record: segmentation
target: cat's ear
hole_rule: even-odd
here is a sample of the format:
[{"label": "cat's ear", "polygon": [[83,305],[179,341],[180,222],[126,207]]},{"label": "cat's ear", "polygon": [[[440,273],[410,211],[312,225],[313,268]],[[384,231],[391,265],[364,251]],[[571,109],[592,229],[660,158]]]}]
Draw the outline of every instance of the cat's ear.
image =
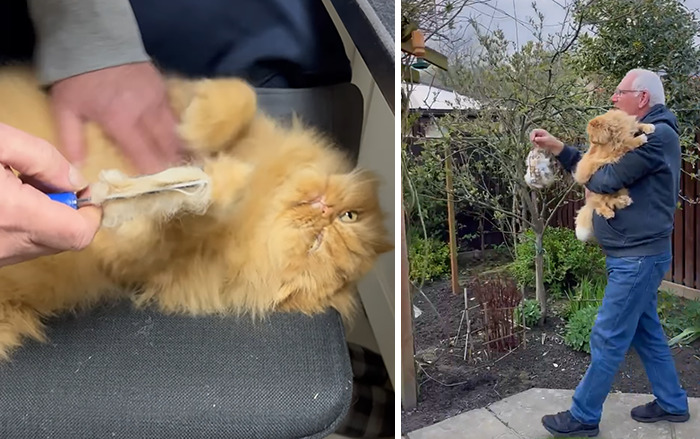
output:
[{"label": "cat's ear", "polygon": [[375,172],[368,169],[357,167],[350,174],[350,178],[354,179],[357,182],[362,184],[362,186],[375,193],[379,188],[380,184],[379,176]]},{"label": "cat's ear", "polygon": [[603,144],[609,143],[610,139],[610,132],[607,128],[605,122],[598,118],[594,118],[589,122],[588,127],[588,132],[590,141],[594,143]]}]

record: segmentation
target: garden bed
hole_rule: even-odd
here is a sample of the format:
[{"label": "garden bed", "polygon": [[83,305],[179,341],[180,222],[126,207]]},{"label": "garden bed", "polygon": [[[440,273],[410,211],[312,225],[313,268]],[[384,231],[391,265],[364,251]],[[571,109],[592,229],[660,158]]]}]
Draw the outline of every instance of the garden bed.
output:
[{"label": "garden bed", "polygon": [[[462,325],[460,339],[456,339],[464,306],[464,295],[452,295],[449,280],[424,286],[422,290],[430,303],[420,293],[415,296],[414,303],[423,313],[415,319],[415,335],[416,356],[420,366],[418,370],[419,393],[418,408],[408,412],[402,411],[401,429],[403,434],[470,410],[482,407],[506,397],[534,387],[564,389],[574,389],[586,371],[590,358],[587,353],[574,351],[563,342],[565,323],[560,317],[550,317],[544,326],[533,328],[526,332],[526,344],[508,353],[494,354],[487,359],[482,351],[475,349],[471,362],[464,360],[464,321]],[[690,396],[700,396],[700,339],[689,346],[672,350],[681,381]],[[612,391],[630,393],[650,393],[651,389],[640,361],[635,352],[631,349],[614,382]],[[554,311],[563,304],[559,302],[551,304]],[[476,301],[468,297],[469,306],[476,305]],[[477,321],[479,316],[471,316]]]}]

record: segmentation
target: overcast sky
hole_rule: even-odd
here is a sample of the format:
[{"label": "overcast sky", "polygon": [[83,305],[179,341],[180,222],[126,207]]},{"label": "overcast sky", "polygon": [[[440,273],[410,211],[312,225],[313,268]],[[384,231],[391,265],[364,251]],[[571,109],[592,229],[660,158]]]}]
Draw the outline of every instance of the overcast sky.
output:
[{"label": "overcast sky", "polygon": [[[487,4],[478,4],[470,7],[463,12],[463,16],[476,18],[481,25],[489,29],[501,28],[507,39],[521,44],[532,39],[532,29],[526,17],[534,15],[531,5],[533,0],[489,0]],[[571,4],[573,0],[534,0],[538,8],[545,18],[545,33],[554,33],[562,28],[562,24],[565,19],[565,13],[562,6]],[[684,2],[689,9],[695,12],[696,16],[700,16],[700,0],[685,0]],[[465,22],[460,22],[461,32],[457,31],[459,35],[467,40],[470,33],[470,29],[464,29]],[[696,39],[700,44],[700,37]]]}]

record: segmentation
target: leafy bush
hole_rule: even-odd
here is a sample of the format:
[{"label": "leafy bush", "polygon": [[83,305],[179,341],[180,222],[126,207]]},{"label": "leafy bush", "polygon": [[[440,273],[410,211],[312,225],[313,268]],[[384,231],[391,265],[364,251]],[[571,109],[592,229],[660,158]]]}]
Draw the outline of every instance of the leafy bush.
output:
[{"label": "leafy bush", "polygon": [[540,319],[541,315],[541,309],[537,300],[533,299],[526,299],[519,307],[515,309],[514,317],[516,324],[520,325],[523,321],[523,316],[525,321],[524,322],[527,327],[531,327],[537,325]]},{"label": "leafy bush", "polygon": [[413,235],[410,240],[409,247],[409,276],[412,281],[429,281],[443,278],[450,273],[450,257],[449,246],[445,243],[437,239],[429,237],[427,240],[417,235]]},{"label": "leafy bush", "polygon": [[448,231],[444,165],[439,156],[433,153],[434,146],[424,145],[428,149],[417,155],[407,152],[407,148],[402,148],[402,159],[404,167],[402,174],[404,181],[402,185],[404,195],[404,204],[411,226],[422,230],[423,226],[428,237],[446,240],[449,236]]},{"label": "leafy bush", "polygon": [[598,311],[597,307],[586,307],[573,313],[567,324],[564,339],[565,344],[575,350],[582,351],[590,353],[590,336]]},{"label": "leafy bush", "polygon": [[[569,228],[547,228],[543,237],[544,261],[544,283],[551,294],[562,294],[588,276],[599,276],[605,274],[605,258],[599,247],[586,244],[576,239],[574,231]],[[515,248],[516,257],[511,266],[512,273],[520,286],[535,287],[535,233],[529,230],[520,236]]]}]

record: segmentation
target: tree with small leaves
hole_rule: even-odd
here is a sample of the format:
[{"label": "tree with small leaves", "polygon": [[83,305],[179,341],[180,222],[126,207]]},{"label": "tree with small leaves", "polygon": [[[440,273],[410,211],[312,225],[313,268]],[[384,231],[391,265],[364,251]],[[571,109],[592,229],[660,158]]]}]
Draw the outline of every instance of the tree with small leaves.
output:
[{"label": "tree with small leaves", "polygon": [[[643,68],[659,72],[663,80],[667,99],[666,104],[678,116],[684,159],[695,165],[698,159],[698,152],[696,136],[700,115],[700,50],[694,39],[700,32],[700,21],[680,0],[587,0],[577,2],[574,8],[574,15],[589,31],[582,34],[571,56],[572,65],[579,74],[586,77],[609,96],[627,72],[635,68]],[[692,173],[697,177],[697,169]]]},{"label": "tree with small leaves", "polygon": [[[441,119],[441,125],[447,134],[444,139],[460,165],[455,170],[455,199],[486,209],[513,238],[527,229],[533,229],[536,239],[536,296],[540,304],[543,320],[546,315],[546,294],[543,278],[544,257],[542,243],[543,234],[554,218],[557,208],[569,199],[571,190],[576,187],[569,175],[560,174],[555,184],[543,190],[533,190],[525,184],[526,158],[532,147],[528,134],[533,128],[546,126],[550,132],[571,143],[584,143],[585,124],[591,117],[605,110],[603,98],[571,69],[568,57],[582,26],[581,22],[573,23],[570,31],[545,38],[542,32],[544,16],[535,9],[536,17],[530,21],[536,31],[534,40],[519,47],[506,39],[501,31],[484,31],[474,23],[474,31],[483,50],[475,56],[461,59],[458,67],[450,77],[456,90],[480,103],[479,114],[477,118],[467,117],[460,113],[454,113]],[[437,155],[445,146],[437,146],[432,153]]]}]

